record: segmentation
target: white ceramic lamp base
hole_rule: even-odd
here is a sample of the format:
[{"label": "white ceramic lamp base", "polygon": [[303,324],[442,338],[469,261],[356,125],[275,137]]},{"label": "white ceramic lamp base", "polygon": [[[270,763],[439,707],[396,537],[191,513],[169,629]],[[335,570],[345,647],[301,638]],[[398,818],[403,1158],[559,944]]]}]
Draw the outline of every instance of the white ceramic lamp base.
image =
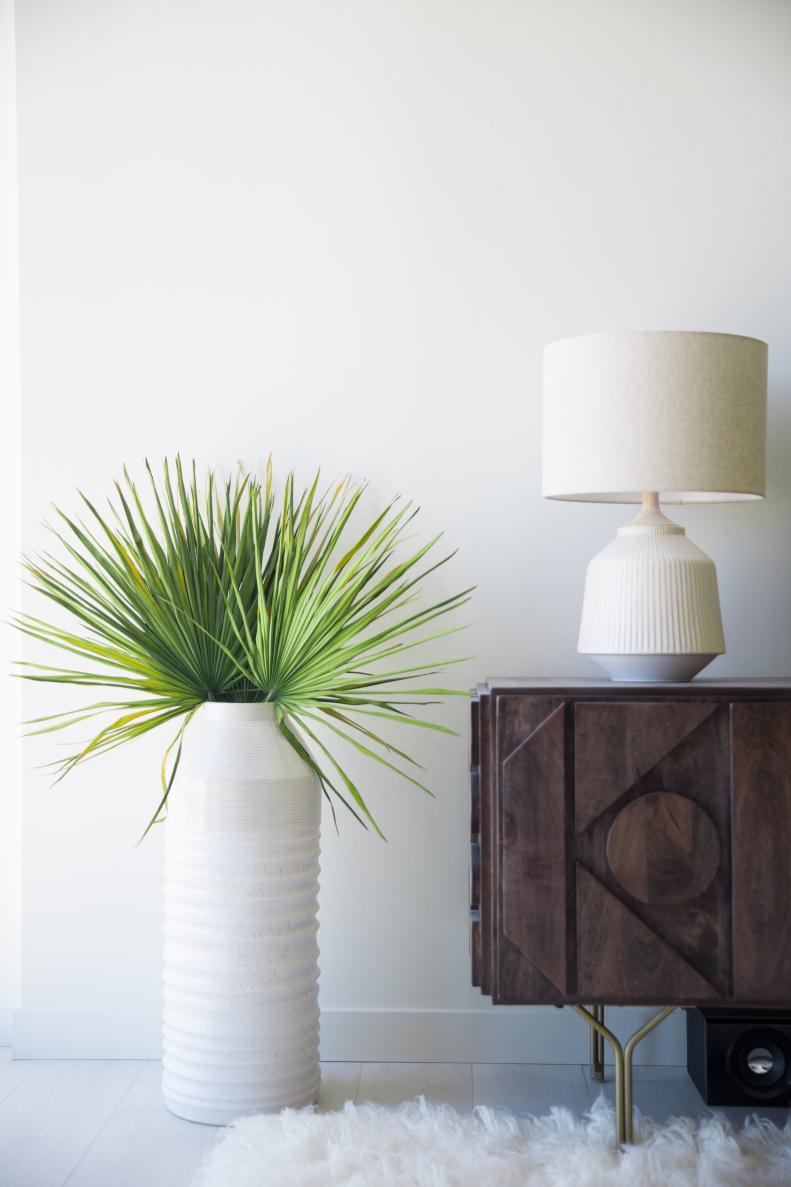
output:
[{"label": "white ceramic lamp base", "polygon": [[642,512],[632,523],[619,529],[616,539],[590,561],[587,572],[578,650],[594,659],[614,681],[669,682],[690,680],[725,649],[715,566],[712,560],[686,537],[684,530],[661,514],[655,493],[645,495]]}]

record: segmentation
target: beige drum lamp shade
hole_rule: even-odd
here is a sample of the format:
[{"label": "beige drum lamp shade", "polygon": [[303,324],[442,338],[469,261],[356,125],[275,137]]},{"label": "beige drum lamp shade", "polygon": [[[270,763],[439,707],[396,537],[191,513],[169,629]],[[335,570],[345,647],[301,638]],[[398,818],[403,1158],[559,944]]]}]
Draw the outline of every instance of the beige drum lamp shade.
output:
[{"label": "beige drum lamp shade", "polygon": [[578,649],[596,660],[615,679],[641,681],[688,680],[725,649],[714,562],[662,513],[658,504],[756,499],[765,495],[767,345],[760,340],[727,334],[687,332],[598,333],[547,344],[544,358],[543,491],[546,498],[576,501],[642,503],[642,512],[588,564]]},{"label": "beige drum lamp shade", "polygon": [[544,351],[543,495],[548,498],[587,501],[641,503],[644,490],[658,492],[663,503],[702,502],[750,499],[765,495],[766,385],[768,347],[763,341],[729,334],[685,332],[597,333],[553,342]]}]

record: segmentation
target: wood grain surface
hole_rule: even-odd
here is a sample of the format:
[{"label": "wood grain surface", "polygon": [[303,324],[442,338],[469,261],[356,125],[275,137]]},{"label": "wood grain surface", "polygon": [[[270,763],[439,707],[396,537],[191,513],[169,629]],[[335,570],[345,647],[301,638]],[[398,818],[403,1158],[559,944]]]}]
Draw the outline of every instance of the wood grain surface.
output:
[{"label": "wood grain surface", "polygon": [[473,721],[471,866],[472,958],[475,981],[500,1004],[548,1004],[601,1001],[612,1004],[788,1005],[791,995],[791,684],[787,681],[700,681],[674,686],[624,686],[601,681],[510,681],[490,681],[477,689]]}]

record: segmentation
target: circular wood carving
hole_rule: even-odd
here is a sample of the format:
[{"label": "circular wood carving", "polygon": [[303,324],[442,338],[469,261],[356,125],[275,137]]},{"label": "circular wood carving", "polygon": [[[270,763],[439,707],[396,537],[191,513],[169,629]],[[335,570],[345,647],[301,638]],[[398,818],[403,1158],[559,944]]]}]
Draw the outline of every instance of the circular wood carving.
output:
[{"label": "circular wood carving", "polygon": [[607,840],[607,858],[613,875],[624,890],[641,902],[654,905],[678,905],[696,898],[706,890],[716,876],[721,860],[721,848],[717,828],[708,813],[688,796],[662,791],[642,795],[622,809],[611,825]]}]

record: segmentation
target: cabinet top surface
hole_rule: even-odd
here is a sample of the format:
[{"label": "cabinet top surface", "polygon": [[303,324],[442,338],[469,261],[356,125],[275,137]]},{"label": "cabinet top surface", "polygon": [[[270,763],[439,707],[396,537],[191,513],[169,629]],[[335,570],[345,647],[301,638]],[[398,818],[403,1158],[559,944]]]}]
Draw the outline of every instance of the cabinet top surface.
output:
[{"label": "cabinet top surface", "polygon": [[694,679],[688,682],[664,683],[618,682],[603,678],[562,677],[489,677],[472,690],[473,695],[487,694],[495,690],[501,691],[550,692],[554,691],[599,693],[606,692],[615,695],[638,695],[646,693],[704,694],[708,692],[718,694],[732,690],[767,692],[791,692],[791,678],[748,678]]}]

